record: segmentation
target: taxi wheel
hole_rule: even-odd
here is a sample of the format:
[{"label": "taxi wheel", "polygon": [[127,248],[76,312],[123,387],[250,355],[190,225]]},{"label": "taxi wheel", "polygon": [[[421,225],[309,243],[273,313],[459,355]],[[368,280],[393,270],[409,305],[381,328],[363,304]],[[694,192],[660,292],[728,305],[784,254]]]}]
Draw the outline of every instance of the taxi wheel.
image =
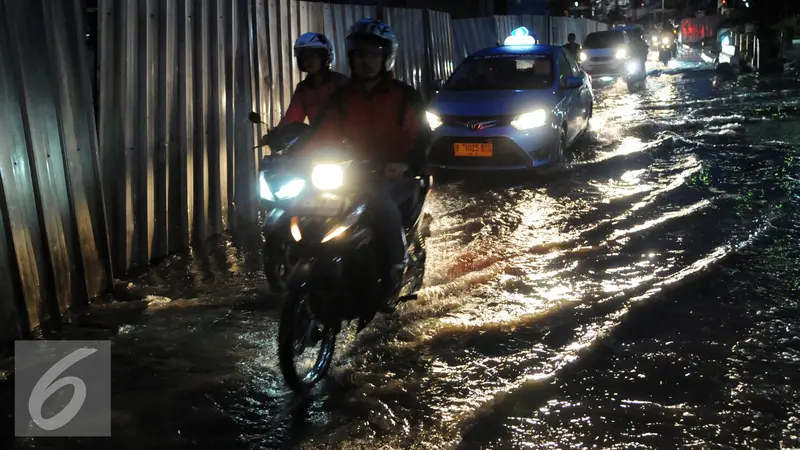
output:
[{"label": "taxi wheel", "polygon": [[560,131],[558,144],[554,160],[554,164],[559,164],[563,162],[566,149],[567,139],[566,130],[563,126]]}]

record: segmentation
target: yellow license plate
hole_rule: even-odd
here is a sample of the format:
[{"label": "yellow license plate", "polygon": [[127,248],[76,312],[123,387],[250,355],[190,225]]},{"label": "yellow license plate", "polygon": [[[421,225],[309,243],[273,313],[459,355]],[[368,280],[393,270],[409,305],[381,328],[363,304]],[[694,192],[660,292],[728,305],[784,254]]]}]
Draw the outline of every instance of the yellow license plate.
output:
[{"label": "yellow license plate", "polygon": [[493,147],[492,143],[454,143],[454,154],[458,157],[492,157],[493,153]]}]

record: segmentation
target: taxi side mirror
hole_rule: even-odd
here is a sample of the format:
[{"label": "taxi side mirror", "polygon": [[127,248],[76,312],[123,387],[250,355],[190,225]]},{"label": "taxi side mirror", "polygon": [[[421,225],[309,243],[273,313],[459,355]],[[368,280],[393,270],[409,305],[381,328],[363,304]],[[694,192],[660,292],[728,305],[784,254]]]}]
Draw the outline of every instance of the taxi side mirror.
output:
[{"label": "taxi side mirror", "polygon": [[564,88],[567,89],[575,89],[580,87],[583,86],[584,82],[583,78],[579,77],[573,77],[568,77],[565,82]]}]

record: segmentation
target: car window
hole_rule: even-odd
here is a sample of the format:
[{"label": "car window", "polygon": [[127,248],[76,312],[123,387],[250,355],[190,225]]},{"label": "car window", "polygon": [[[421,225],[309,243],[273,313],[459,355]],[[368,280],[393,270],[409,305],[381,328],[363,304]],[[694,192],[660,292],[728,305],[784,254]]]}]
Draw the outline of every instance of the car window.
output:
[{"label": "car window", "polygon": [[572,77],[572,70],[567,59],[564,51],[563,50],[559,52],[559,59],[558,63],[559,69],[559,78],[561,86],[565,86],[567,78]]},{"label": "car window", "polygon": [[590,33],[586,38],[583,45],[583,49],[599,49],[612,48],[624,44],[626,36],[624,32],[620,31],[606,31],[600,32]]},{"label": "car window", "polygon": [[574,56],[571,52],[564,52],[572,72],[573,77],[574,76],[579,76],[582,72],[578,63]]},{"label": "car window", "polygon": [[554,64],[552,56],[548,54],[501,54],[499,55],[473,56],[461,63],[444,86],[442,90],[506,90],[529,89],[543,89],[551,87],[554,81]]}]

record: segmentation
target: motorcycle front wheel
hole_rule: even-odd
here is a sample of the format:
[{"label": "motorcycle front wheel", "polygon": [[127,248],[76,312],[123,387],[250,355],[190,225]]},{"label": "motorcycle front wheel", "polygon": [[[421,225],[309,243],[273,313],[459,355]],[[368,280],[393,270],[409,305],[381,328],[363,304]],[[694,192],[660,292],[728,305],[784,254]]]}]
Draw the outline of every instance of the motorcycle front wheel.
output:
[{"label": "motorcycle front wheel", "polygon": [[[282,311],[279,328],[278,343],[279,362],[282,374],[287,385],[296,392],[301,393],[306,392],[325,377],[330,366],[334,353],[336,338],[336,331],[316,320],[310,308],[310,291],[303,289],[290,295],[287,299]],[[318,345],[318,349],[315,351],[310,348]],[[311,363],[307,368],[303,363]]]},{"label": "motorcycle front wheel", "polygon": [[272,290],[277,293],[284,293],[287,289],[287,278],[291,268],[296,262],[296,258],[292,257],[290,247],[286,240],[277,236],[268,237],[264,246],[264,253],[263,257],[264,265],[264,271],[268,282]]}]

